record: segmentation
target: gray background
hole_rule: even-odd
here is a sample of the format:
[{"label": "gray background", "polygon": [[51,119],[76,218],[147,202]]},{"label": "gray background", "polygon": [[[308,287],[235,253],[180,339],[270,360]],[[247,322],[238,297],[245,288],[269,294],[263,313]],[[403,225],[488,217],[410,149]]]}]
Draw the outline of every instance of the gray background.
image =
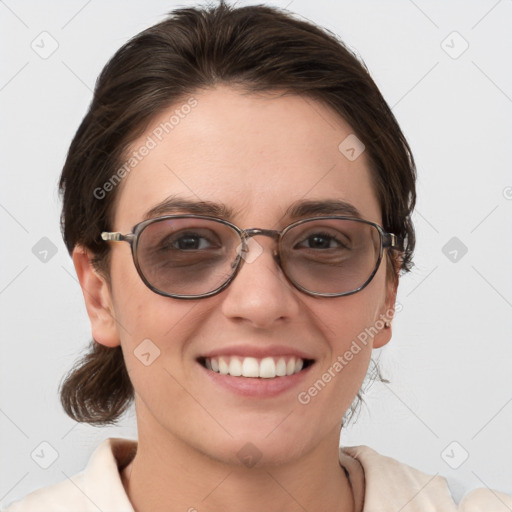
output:
[{"label": "gray background", "polygon": [[[363,58],[407,136],[418,163],[418,204],[414,217],[418,238],[414,272],[401,280],[398,300],[404,307],[395,320],[393,342],[375,353],[390,384],[371,385],[360,417],[342,436],[343,445],[364,444],[428,473],[446,475],[457,499],[468,488],[487,486],[512,493],[512,342],[511,338],[512,316],[512,179],[510,150],[512,130],[512,74],[510,64],[512,44],[512,1],[326,1],[286,0],[267,2],[287,8],[335,32]],[[63,414],[57,395],[58,382],[90,340],[89,325],[75,273],[59,233],[60,202],[55,188],[68,146],[91,99],[95,79],[110,56],[132,35],[160,20],[168,10],[196,2],[152,1],[148,2],[80,0],[47,3],[7,0],[0,2],[1,66],[0,72],[1,150],[0,225],[1,229],[0,302],[1,327],[0,392],[0,504],[4,506],[32,490],[66,478],[82,470],[94,448],[107,436],[137,437],[133,411],[115,428],[98,428],[77,424]]]}]

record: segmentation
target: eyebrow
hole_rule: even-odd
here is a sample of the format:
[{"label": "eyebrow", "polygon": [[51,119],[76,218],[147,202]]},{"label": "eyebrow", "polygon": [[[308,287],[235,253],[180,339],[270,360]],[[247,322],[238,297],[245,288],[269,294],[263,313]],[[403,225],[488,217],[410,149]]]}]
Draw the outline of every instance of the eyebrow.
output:
[{"label": "eyebrow", "polygon": [[[193,214],[217,217],[229,221],[234,219],[240,212],[222,203],[206,201],[195,201],[175,196],[170,196],[146,212],[143,220],[174,213],[189,213]],[[299,200],[291,204],[286,210],[282,216],[292,221],[310,216],[327,215],[342,215],[362,219],[360,212],[355,206],[347,202],[336,199],[328,199],[324,200]]]}]

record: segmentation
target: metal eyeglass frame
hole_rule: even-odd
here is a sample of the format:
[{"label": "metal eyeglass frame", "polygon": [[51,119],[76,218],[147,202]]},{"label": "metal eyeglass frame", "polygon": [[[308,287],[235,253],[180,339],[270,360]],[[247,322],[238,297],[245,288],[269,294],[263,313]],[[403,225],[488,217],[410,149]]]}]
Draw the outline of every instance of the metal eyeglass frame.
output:
[{"label": "metal eyeglass frame", "polygon": [[[194,299],[210,297],[219,293],[227,287],[234,279],[241,268],[242,253],[247,251],[246,241],[250,238],[257,235],[267,236],[277,240],[278,249],[273,249],[273,255],[288,281],[297,289],[309,295],[324,297],[338,297],[350,295],[358,292],[367,286],[375,275],[381,263],[384,250],[388,248],[403,252],[403,240],[396,235],[385,231],[383,227],[374,222],[353,217],[341,216],[321,216],[302,219],[289,225],[281,231],[256,228],[242,229],[228,221],[214,217],[191,214],[175,214],[149,219],[139,223],[134,226],[131,233],[124,235],[119,232],[102,232],[101,237],[104,241],[113,242],[126,242],[130,244],[133,259],[137,272],[147,287],[157,294],[168,297],[180,299]],[[137,248],[140,235],[146,227],[153,223],[175,218],[194,218],[215,221],[230,227],[239,235],[242,247],[233,266],[233,273],[226,282],[213,291],[197,295],[184,295],[167,293],[155,287],[146,279],[139,265],[137,254]],[[281,264],[279,250],[283,236],[294,227],[315,220],[325,220],[328,219],[350,220],[373,226],[379,233],[380,246],[379,255],[373,271],[365,282],[357,288],[348,292],[338,293],[324,293],[311,291],[301,286],[289,277]]]}]

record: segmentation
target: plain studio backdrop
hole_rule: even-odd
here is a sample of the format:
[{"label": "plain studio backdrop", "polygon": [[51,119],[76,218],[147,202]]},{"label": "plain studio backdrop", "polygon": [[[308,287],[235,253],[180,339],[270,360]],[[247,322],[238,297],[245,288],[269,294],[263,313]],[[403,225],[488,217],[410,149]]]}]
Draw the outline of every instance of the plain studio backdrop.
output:
[{"label": "plain studio backdrop", "polygon": [[[512,140],[511,1],[368,1],[284,0],[267,3],[286,8],[336,33],[363,59],[410,142],[418,167],[418,204],[413,218],[418,237],[414,270],[400,281],[398,300],[404,309],[396,315],[392,342],[374,354],[390,384],[374,383],[367,391],[361,415],[342,433],[342,445],[364,444],[430,474],[447,476],[456,499],[468,488],[487,486],[512,494],[512,270],[512,179],[510,149]],[[133,408],[117,427],[101,428],[75,423],[62,411],[57,392],[60,380],[90,341],[89,323],[75,272],[59,232],[60,203],[56,184],[71,140],[91,100],[95,80],[105,63],[120,46],[141,30],[157,22],[175,7],[196,5],[191,1],[61,1],[49,3],[7,0],[0,3],[1,56],[0,83],[1,131],[0,243],[1,385],[0,419],[1,439],[0,505],[4,506],[36,488],[57,482],[82,470],[95,447],[108,436],[137,438]]]}]

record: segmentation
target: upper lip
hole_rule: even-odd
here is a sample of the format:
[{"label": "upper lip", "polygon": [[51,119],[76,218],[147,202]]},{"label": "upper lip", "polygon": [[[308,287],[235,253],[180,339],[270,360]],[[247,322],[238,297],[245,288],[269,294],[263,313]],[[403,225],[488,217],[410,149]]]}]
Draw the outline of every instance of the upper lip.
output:
[{"label": "upper lip", "polygon": [[201,355],[199,358],[209,358],[225,356],[253,357],[258,359],[262,359],[266,357],[292,356],[296,358],[300,358],[304,360],[313,360],[314,358],[302,351],[296,349],[296,348],[280,345],[275,345],[266,347],[258,346],[252,346],[243,344],[245,345],[235,345],[212,350],[207,353]]}]

